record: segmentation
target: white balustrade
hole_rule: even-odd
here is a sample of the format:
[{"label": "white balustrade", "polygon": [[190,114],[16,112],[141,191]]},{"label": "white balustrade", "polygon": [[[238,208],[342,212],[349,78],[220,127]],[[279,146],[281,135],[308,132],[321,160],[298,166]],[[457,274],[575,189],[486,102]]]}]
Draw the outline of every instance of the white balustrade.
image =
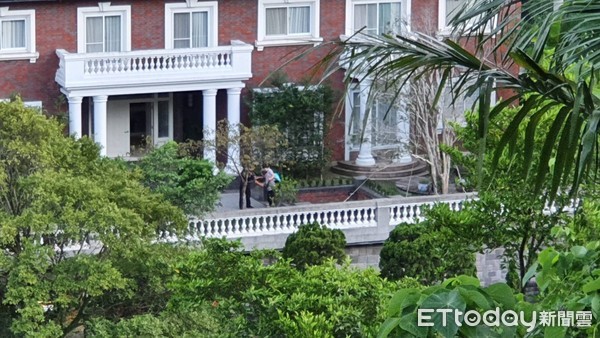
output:
[{"label": "white balustrade", "polygon": [[155,85],[164,86],[206,81],[210,81],[227,79],[234,80],[246,80],[252,76],[251,65],[251,54],[254,46],[237,41],[232,41],[232,45],[202,48],[182,49],[137,50],[122,52],[100,53],[70,53],[65,50],[60,49],[55,52],[59,58],[59,67],[56,73],[56,81],[64,88],[71,90],[80,90],[92,88],[113,87],[117,84],[122,85]]},{"label": "white balustrade", "polygon": [[[463,202],[473,195],[461,195],[457,197],[449,196],[441,198],[416,198],[386,199],[340,203],[322,204],[318,205],[249,210],[245,211],[224,213],[210,216],[202,220],[195,218],[190,219],[190,231],[194,234],[193,238],[206,237],[219,237],[236,238],[280,234],[289,234],[297,230],[300,225],[316,222],[320,224],[339,229],[346,229],[385,226],[391,226],[405,222],[413,222],[421,218],[423,207],[429,207],[436,203],[445,203],[449,205],[451,210],[458,211],[462,209]],[[379,214],[387,214],[386,224],[380,224]]]}]

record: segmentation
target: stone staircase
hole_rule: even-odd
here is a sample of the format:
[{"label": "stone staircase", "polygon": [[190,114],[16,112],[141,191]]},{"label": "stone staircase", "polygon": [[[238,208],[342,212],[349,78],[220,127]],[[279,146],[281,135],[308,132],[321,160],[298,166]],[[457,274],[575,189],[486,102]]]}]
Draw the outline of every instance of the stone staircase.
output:
[{"label": "stone staircase", "polygon": [[419,177],[424,177],[428,175],[428,167],[424,162],[415,160],[408,163],[400,163],[386,162],[378,163],[373,166],[358,166],[352,161],[340,161],[330,169],[332,172],[338,174],[351,177],[374,180],[383,180],[390,181],[397,180],[402,178],[411,177],[418,181]]}]

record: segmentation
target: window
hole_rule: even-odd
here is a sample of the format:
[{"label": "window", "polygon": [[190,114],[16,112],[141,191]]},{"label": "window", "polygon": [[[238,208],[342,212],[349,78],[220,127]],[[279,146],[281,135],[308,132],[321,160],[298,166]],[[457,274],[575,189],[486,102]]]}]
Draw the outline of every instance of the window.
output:
[{"label": "window", "polygon": [[[449,34],[451,31],[451,27],[449,27],[450,20],[454,17],[458,10],[460,10],[467,2],[467,0],[439,0],[439,12],[438,19],[439,23],[438,25],[440,30],[442,34]],[[488,33],[491,31],[491,27],[496,23],[494,22],[489,22],[485,28],[485,32]],[[476,18],[470,19],[473,23],[477,21]],[[466,25],[470,26],[471,24]]]},{"label": "window", "polygon": [[366,34],[373,34],[373,35],[398,33],[401,31],[402,13],[402,6],[401,2],[382,2],[380,3],[358,3],[354,4],[354,32],[361,30]]},{"label": "window", "polygon": [[96,7],[78,8],[78,53],[93,53],[110,52],[129,51],[131,48],[131,11],[130,6],[111,6],[110,3],[101,3]]},{"label": "window", "polygon": [[0,10],[0,60],[15,60],[28,59],[32,62],[35,62],[39,55],[36,51],[35,46],[35,10],[17,10],[13,11],[8,9],[8,7],[2,7]]},{"label": "window", "polygon": [[217,20],[218,6],[218,2],[214,1],[200,2],[196,0],[192,0],[184,3],[171,3],[165,5],[165,49],[186,48],[197,48],[215,46],[218,44],[218,24]]},{"label": "window", "polygon": [[345,34],[347,38],[360,31],[366,34],[377,35],[386,33],[391,34],[396,34],[410,30],[410,23],[411,1],[407,0],[382,1],[372,0],[346,0],[346,27]]},{"label": "window", "polygon": [[260,51],[264,46],[275,45],[285,45],[296,44],[317,43],[323,41],[319,36],[319,0],[259,0],[258,27],[258,38],[256,44]]},{"label": "window", "polygon": [[[376,99],[370,112],[371,116],[371,137],[372,139],[371,146],[376,147],[384,148],[396,145],[400,142],[398,136],[399,130],[398,112],[395,108],[390,109],[390,105],[382,99]],[[351,97],[351,115],[349,121],[349,125],[350,147],[354,150],[359,150],[362,136],[363,117],[360,116],[361,99],[359,91],[353,91]]]},{"label": "window", "polygon": [[[453,97],[452,90],[457,88],[453,88],[450,83],[447,83],[439,101],[440,113],[437,129],[440,134],[447,122],[452,122],[462,126],[466,126],[465,112],[469,111],[478,110],[477,102],[480,94],[479,89],[476,89],[471,92],[465,91],[461,93],[462,97],[457,97],[452,103]],[[496,99],[496,95],[495,91],[492,91],[491,96],[491,103],[495,105]],[[452,79],[453,84],[458,82],[458,77]]]}]

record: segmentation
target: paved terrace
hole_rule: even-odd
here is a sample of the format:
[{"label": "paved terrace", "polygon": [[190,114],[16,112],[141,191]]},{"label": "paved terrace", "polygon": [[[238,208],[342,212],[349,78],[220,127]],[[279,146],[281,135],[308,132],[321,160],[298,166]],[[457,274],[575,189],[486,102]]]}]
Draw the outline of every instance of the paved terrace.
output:
[{"label": "paved terrace", "polygon": [[253,209],[238,210],[238,193],[225,193],[222,198],[221,205],[216,212],[202,219],[191,218],[189,223],[192,234],[187,239],[198,239],[203,236],[212,237],[223,237],[241,240],[246,249],[283,249],[287,236],[297,230],[300,225],[315,222],[343,230],[349,246],[381,244],[389,236],[389,232],[398,224],[404,222],[413,222],[420,217],[424,207],[432,205],[437,202],[448,204],[452,210],[459,211],[465,200],[475,198],[473,194],[454,194],[438,196],[399,197],[337,203],[311,204],[282,207],[266,208],[261,202],[253,200]]}]

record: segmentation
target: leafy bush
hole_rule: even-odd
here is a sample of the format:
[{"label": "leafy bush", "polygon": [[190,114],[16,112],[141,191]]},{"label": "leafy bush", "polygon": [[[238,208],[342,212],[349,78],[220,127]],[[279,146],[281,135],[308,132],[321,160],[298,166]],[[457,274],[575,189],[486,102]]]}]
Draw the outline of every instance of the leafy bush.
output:
[{"label": "leafy bush", "polygon": [[298,182],[292,179],[287,178],[276,184],[275,195],[275,204],[279,206],[283,204],[293,205],[297,202],[298,188]]},{"label": "leafy bush", "polygon": [[[205,241],[202,251],[192,252],[175,267],[177,273],[171,285],[173,293],[170,303],[171,311],[196,311],[209,306],[216,318],[223,318],[230,326],[221,332],[227,336],[239,337],[374,337],[384,317],[383,305],[399,287],[396,283],[381,278],[374,269],[361,270],[350,268],[348,259],[340,267],[331,259],[321,265],[307,266],[305,270],[299,270],[292,266],[291,261],[275,256],[274,264],[266,265],[264,259],[276,253],[262,252],[244,253],[239,243],[233,243],[222,240]],[[413,280],[406,285],[414,285]]]},{"label": "leafy bush", "polygon": [[157,316],[149,314],[135,316],[131,318],[121,320],[117,322],[112,322],[108,320],[99,318],[89,321],[86,326],[86,337],[157,337],[204,337],[208,338],[215,337],[223,337],[219,332],[224,332],[224,328],[227,325],[215,317],[216,312],[205,309],[192,311],[165,311]]},{"label": "leafy bush", "polygon": [[214,167],[210,162],[181,153],[177,143],[171,141],[159,148],[154,150],[139,163],[144,175],[144,184],[152,190],[162,194],[174,205],[179,207],[186,213],[192,215],[201,215],[206,212],[213,211],[219,198],[219,194],[233,179],[221,171],[217,175],[213,174]]},{"label": "leafy bush", "polygon": [[316,265],[321,264],[329,258],[333,258],[339,262],[342,262],[346,256],[345,250],[346,242],[344,233],[338,229],[330,229],[315,222],[310,224],[303,225],[299,227],[298,231],[288,236],[283,251],[283,257],[291,259],[294,265],[301,269],[308,265]]},{"label": "leafy bush", "polygon": [[451,226],[443,226],[449,221],[461,222],[457,213],[450,210],[446,204],[438,204],[425,213],[426,220],[415,224],[402,223],[395,227],[390,236],[385,242],[380,254],[380,266],[382,276],[392,279],[398,279],[407,276],[417,278],[422,284],[433,284],[449,277],[463,274],[474,275],[476,271],[475,262],[475,252],[480,248],[471,247],[454,234]]}]

